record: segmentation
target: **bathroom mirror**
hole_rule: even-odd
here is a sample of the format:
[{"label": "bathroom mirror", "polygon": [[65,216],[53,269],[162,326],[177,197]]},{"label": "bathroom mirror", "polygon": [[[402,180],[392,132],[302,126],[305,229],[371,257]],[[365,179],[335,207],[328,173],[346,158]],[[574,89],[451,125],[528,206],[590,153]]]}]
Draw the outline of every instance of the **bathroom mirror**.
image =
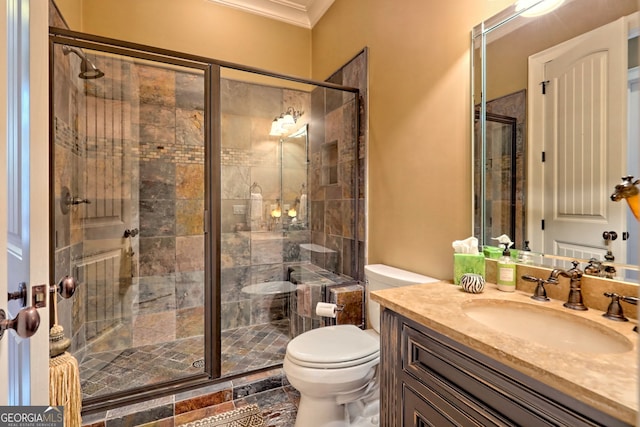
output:
[{"label": "bathroom mirror", "polygon": [[532,13],[544,0],[520,11],[516,4],[477,25],[472,32],[472,97],[474,105],[473,166],[474,188],[473,204],[474,232],[483,245],[497,245],[491,238],[506,234],[510,236],[515,248],[522,249],[526,241],[531,251],[543,253],[544,264],[560,265],[570,259],[588,260],[593,258],[616,266],[615,278],[638,282],[638,224],[625,203],[611,201],[610,196],[624,175],[639,176],[638,133],[639,102],[638,87],[638,4],[636,0],[565,0],[554,10],[534,17]]},{"label": "bathroom mirror", "polygon": [[309,163],[308,146],[308,124],[304,124],[288,135],[281,138],[281,192],[283,199],[283,216],[286,212],[286,217],[282,219],[282,227],[288,230],[308,230],[308,198],[307,194],[308,184],[308,167]]}]

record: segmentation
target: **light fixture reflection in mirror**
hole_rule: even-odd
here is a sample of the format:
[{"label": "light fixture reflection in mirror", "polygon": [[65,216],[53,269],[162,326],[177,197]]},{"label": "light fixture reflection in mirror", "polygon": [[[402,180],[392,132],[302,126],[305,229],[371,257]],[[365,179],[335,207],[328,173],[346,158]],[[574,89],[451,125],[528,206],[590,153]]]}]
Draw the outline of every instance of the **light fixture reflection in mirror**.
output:
[{"label": "light fixture reflection in mirror", "polygon": [[290,106],[279,116],[274,118],[272,122],[270,131],[269,136],[283,136],[288,134],[296,124],[298,119],[305,113],[300,110],[296,110]]},{"label": "light fixture reflection in mirror", "polygon": [[522,11],[521,16],[526,17],[535,17],[543,15],[548,13],[556,9],[561,6],[564,2],[564,0],[518,0],[516,3],[516,12]]},{"label": "light fixture reflection in mirror", "polygon": [[271,217],[275,219],[277,219],[281,217],[282,215],[282,213],[279,199],[278,198],[276,205],[272,210],[271,213]]}]

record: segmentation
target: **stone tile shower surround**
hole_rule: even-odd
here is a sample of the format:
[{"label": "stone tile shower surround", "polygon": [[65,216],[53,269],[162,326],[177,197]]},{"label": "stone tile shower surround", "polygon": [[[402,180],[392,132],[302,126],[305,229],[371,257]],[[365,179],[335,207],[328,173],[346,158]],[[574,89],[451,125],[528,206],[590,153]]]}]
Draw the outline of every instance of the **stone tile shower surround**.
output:
[{"label": "stone tile shower surround", "polygon": [[[357,136],[356,101],[352,93],[317,87],[311,93],[265,86],[240,81],[224,80],[221,90],[222,130],[222,209],[221,266],[222,330],[284,319],[290,320],[292,336],[324,324],[324,320],[312,313],[317,302],[333,300],[326,287],[339,283],[355,283],[364,266],[364,132]],[[286,110],[290,106],[305,112],[298,123],[309,121],[309,170],[295,170],[308,163],[305,158],[288,161],[290,155],[281,155],[287,144],[286,138],[271,137],[267,133],[274,115]],[[291,280],[298,285],[298,290],[291,295],[261,297],[242,295],[242,286],[269,281],[289,280],[289,269],[300,265],[307,270],[324,270],[331,279],[315,275],[310,281]],[[283,229],[270,223],[270,211],[278,201],[284,204],[300,196],[303,186],[309,199],[308,227]],[[329,79],[333,83],[366,89],[366,50]],[[250,210],[250,192],[254,182],[260,187],[263,203],[262,217],[266,220],[262,227],[256,227],[245,217],[233,212],[237,204]],[[360,216],[355,219],[356,203],[360,204]],[[347,323],[363,324],[362,319],[351,320]],[[360,192],[356,195],[357,181]]]},{"label": "stone tile shower surround", "polygon": [[[203,330],[204,239],[202,225],[204,206],[204,153],[202,76],[118,60],[97,57],[93,59],[108,77],[90,82],[77,82],[72,71],[63,69],[56,73],[56,79],[72,76],[69,82],[59,84],[71,90],[56,97],[56,105],[81,105],[75,110],[56,108],[56,149],[55,176],[60,177],[55,189],[65,186],[91,196],[94,205],[107,204],[117,193],[123,207],[113,207],[113,213],[121,216],[122,224],[139,230],[139,235],[133,239],[107,263],[93,260],[108,249],[100,246],[101,238],[90,240],[83,226],[91,214],[90,205],[72,208],[69,215],[56,215],[56,272],[56,277],[74,271],[82,284],[74,299],[60,301],[61,322],[73,340],[71,349],[81,361],[85,353],[144,346],[201,335]],[[58,60],[56,67],[70,67],[69,61]],[[122,235],[111,234],[110,238],[123,239]],[[69,123],[78,123],[73,129]]]},{"label": "stone tile shower surround", "polygon": [[[87,144],[92,140],[105,148],[110,142],[115,149],[112,157],[93,162],[90,174],[110,167],[120,150],[127,150],[121,181],[114,184],[124,188],[131,202],[127,209],[140,233],[127,249],[138,255],[136,260],[126,259],[124,250],[119,256],[124,269],[115,268],[112,276],[103,278],[100,289],[111,288],[114,293],[104,302],[97,290],[81,285],[73,299],[60,301],[62,321],[80,360],[88,349],[98,359],[108,349],[118,353],[113,360],[99,360],[100,366],[106,367],[117,377],[122,377],[116,359],[140,366],[150,360],[131,360],[126,357],[170,346],[185,347],[180,343],[202,339],[203,301],[203,272],[201,231],[202,187],[204,170],[200,163],[205,149],[191,143],[203,136],[203,111],[197,93],[202,84],[191,81],[192,76],[133,63],[102,63],[102,58],[90,56],[106,74],[106,79],[92,82],[79,81],[68,60],[57,62],[56,76],[69,76],[65,82],[56,82],[56,150],[60,151],[56,164],[56,207],[59,203],[61,183],[72,183],[74,170],[85,165],[92,154]],[[330,105],[322,107],[321,121],[315,126],[333,137],[332,179],[351,185],[359,179],[360,195],[347,197],[347,188],[332,182],[325,193],[315,192],[322,224],[315,226],[313,241],[329,250],[321,255],[302,251],[299,245],[312,241],[310,228],[260,237],[237,225],[237,218],[233,213],[234,197],[222,200],[222,244],[231,248],[230,254],[222,254],[222,264],[234,266],[223,270],[221,280],[223,300],[256,279],[287,278],[289,265],[304,265],[319,281],[320,299],[339,303],[348,302],[351,309],[342,314],[344,322],[358,324],[362,319],[362,288],[344,274],[353,273],[353,244],[342,240],[346,236],[354,240],[354,223],[358,226],[362,267],[364,250],[364,169],[346,163],[349,156],[346,144],[359,143],[359,158],[364,159],[365,136],[343,138],[341,132],[353,134],[353,129],[340,129],[337,122],[349,123],[353,118],[342,104],[347,93],[318,94],[315,99],[326,97]],[[274,104],[268,95],[251,98],[249,119],[240,116],[247,108],[245,93],[231,80],[223,79],[221,98],[231,108],[222,117],[222,179],[235,185],[239,176],[269,186],[272,148],[263,141],[253,144],[255,133],[265,135],[275,110],[261,117]],[[222,337],[261,335],[262,324],[284,332],[289,319],[292,301],[282,297],[256,298],[245,296],[250,302],[236,304]],[[84,257],[100,249],[83,242],[82,209],[77,208],[66,218],[56,218],[55,274],[65,274]],[[118,98],[107,99],[108,109],[119,120],[115,134],[110,137],[91,133],[87,126],[87,117],[103,111],[82,111],[84,98],[104,98],[107,84],[123,84]],[[96,315],[86,306],[99,301],[124,315],[125,327],[111,329],[109,336],[99,340],[88,340],[93,322],[96,335],[103,320],[89,320]],[[366,88],[366,54],[366,50],[331,78],[337,83],[344,78],[344,85]],[[222,356],[234,374],[264,366],[257,360],[248,364],[232,343]],[[275,88],[283,92],[279,111],[290,105],[303,105],[299,98],[303,95],[308,119],[312,118],[311,97],[308,93]],[[359,200],[361,216],[346,227],[340,226],[338,212],[349,198]],[[284,354],[284,343],[279,350],[274,347],[287,336],[280,336],[270,344],[264,342],[272,364]],[[67,26],[52,2],[50,23],[62,29]],[[247,171],[225,170],[225,166],[255,165],[251,175],[241,175]],[[263,86],[251,94],[274,95],[274,88]],[[282,189],[287,197],[301,190],[296,184]],[[272,402],[268,402],[265,415],[280,411]],[[163,357],[173,370],[174,356],[163,353]],[[282,176],[297,174],[283,163]],[[111,389],[106,392],[125,390],[132,385],[124,378],[121,389]],[[199,389],[191,392],[198,399],[208,391]],[[244,321],[265,323],[239,328]],[[79,279],[85,279],[85,268],[76,271]],[[277,425],[288,425],[285,419],[273,419]],[[149,412],[147,420],[164,418]],[[327,228],[324,223],[324,217],[333,218]],[[154,364],[154,370],[163,370],[164,365]],[[93,388],[90,393],[100,395],[103,391]],[[93,369],[102,370],[87,357]],[[108,382],[106,378],[93,377],[98,382]],[[349,254],[340,252],[346,243]],[[113,279],[124,271],[125,278]],[[99,120],[98,129],[107,123]],[[264,203],[265,212],[271,205]]]},{"label": "stone tile shower surround", "polygon": [[[298,244],[309,240],[309,230],[285,230],[271,218],[270,213],[277,203],[289,203],[293,201],[301,185],[306,182],[306,170],[300,166],[296,169],[285,162],[281,153],[283,143],[280,138],[267,135],[274,117],[291,106],[302,111],[309,111],[308,94],[304,92],[227,79],[223,79],[221,86],[222,155],[221,160],[221,330],[226,330],[288,319],[288,294],[263,295],[242,293],[242,288],[248,285],[271,281],[281,281],[286,279],[287,263],[300,261],[296,249]],[[261,220],[251,220],[251,187],[255,182],[262,197]],[[282,176],[297,176],[295,186],[287,186]],[[298,122],[299,127],[306,120],[304,116]],[[282,221],[287,217],[283,211]]]}]

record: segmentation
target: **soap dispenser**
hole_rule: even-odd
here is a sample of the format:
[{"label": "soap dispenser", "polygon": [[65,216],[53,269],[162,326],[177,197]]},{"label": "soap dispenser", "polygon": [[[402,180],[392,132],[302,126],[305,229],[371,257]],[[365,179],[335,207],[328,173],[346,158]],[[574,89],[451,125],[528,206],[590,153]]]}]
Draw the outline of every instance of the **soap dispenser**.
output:
[{"label": "soap dispenser", "polygon": [[504,249],[502,255],[498,260],[497,265],[497,280],[498,290],[509,292],[515,291],[516,285],[516,263],[511,259],[509,247],[512,244],[504,242],[499,244],[504,245]]}]

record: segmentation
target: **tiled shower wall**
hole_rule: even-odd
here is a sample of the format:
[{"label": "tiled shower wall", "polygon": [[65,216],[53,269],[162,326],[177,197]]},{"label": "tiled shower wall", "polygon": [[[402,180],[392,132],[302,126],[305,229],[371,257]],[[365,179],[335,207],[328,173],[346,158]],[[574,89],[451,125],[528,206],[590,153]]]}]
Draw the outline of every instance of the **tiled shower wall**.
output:
[{"label": "tiled shower wall", "polygon": [[[364,281],[363,275],[365,254],[365,175],[366,131],[367,127],[365,110],[367,103],[367,50],[365,49],[328,79],[329,82],[360,89],[360,111],[356,109],[355,97],[350,93],[321,88],[315,89],[312,94],[312,121],[324,122],[325,126],[310,127],[310,161],[309,188],[310,186],[312,243],[336,252],[338,256],[332,256],[330,252],[315,252],[311,254],[312,263],[333,272],[351,277],[357,280]],[[358,134],[356,128],[357,118],[359,114],[360,125]],[[356,204],[358,204],[358,217],[356,218]],[[358,184],[359,194],[354,193]]]},{"label": "tiled shower wall", "polygon": [[[284,203],[293,203],[295,193],[306,179],[306,152],[296,154],[297,162],[281,157],[281,149],[287,157],[287,142],[269,134],[273,119],[290,106],[306,113],[298,120],[297,127],[302,126],[309,116],[310,103],[308,93],[301,91],[268,86],[223,78],[221,84],[222,137],[221,174],[221,308],[222,330],[265,323],[275,320],[288,318],[288,295],[252,295],[241,292],[244,286],[270,281],[282,281],[287,279],[287,265],[302,262],[299,244],[309,242],[309,231],[304,226],[288,230]],[[260,193],[262,197],[261,219],[251,221],[250,192]],[[277,223],[269,214],[279,201],[283,213]],[[288,185],[285,177],[296,173],[295,184]]]},{"label": "tiled shower wall", "polygon": [[134,346],[153,344],[202,334],[204,329],[204,271],[205,267],[203,223],[204,209],[204,81],[202,74],[194,74],[138,64],[135,69],[139,83],[139,152],[140,182],[139,203],[140,207],[139,230],[139,290],[134,312]]},{"label": "tiled shower wall", "polygon": [[[327,291],[335,285],[347,285],[361,279],[364,263],[364,163],[366,142],[364,109],[367,94],[366,49],[330,78],[331,82],[361,89],[361,110],[357,111],[354,93],[318,87],[310,93],[223,79],[222,94],[222,253],[221,268],[222,330],[290,317],[292,336],[324,324],[314,313],[316,302],[343,300],[345,293]],[[275,203],[293,200],[294,195],[302,192],[298,180],[287,182],[287,163],[281,164],[278,151],[288,144],[268,135],[272,119],[290,106],[303,111],[302,122],[308,122],[309,140],[309,167],[305,189],[309,202],[309,224],[295,229],[273,223],[268,213]],[[290,268],[297,270],[292,281],[297,284],[297,291],[290,296],[249,296],[240,292],[243,286],[268,281],[290,280]],[[250,188],[255,183],[261,188],[263,198],[264,222],[261,227],[251,227],[245,216],[237,214],[239,205],[249,209]],[[359,299],[357,315],[342,316],[346,323],[363,324],[363,298]],[[361,131],[358,136],[356,114],[361,114]],[[355,217],[355,203],[359,203],[359,217]],[[355,193],[357,181],[360,194]]]},{"label": "tiled shower wall", "polygon": [[[77,73],[69,69],[71,56],[56,58],[56,80],[56,89],[56,162],[55,166],[57,207],[60,197],[60,188],[64,185],[94,199],[92,204],[73,207],[68,215],[56,214],[56,277],[71,272],[77,276],[81,284],[74,299],[60,301],[60,322],[73,340],[72,349],[79,358],[91,340],[91,351],[153,344],[203,334],[204,241],[203,230],[204,190],[203,77],[194,73],[169,70],[112,58],[96,57],[91,58],[106,74],[102,79],[86,81],[76,78]],[[91,207],[103,204],[116,193],[118,207],[115,211],[116,219],[109,235],[89,236],[86,227]],[[123,236],[124,228],[140,230],[138,235],[128,239]],[[92,187],[108,189],[104,196]]]},{"label": "tiled shower wall", "polygon": [[[127,248],[122,240],[123,227],[133,226],[139,215],[137,199],[137,168],[132,168],[137,158],[137,130],[130,115],[138,109],[137,99],[131,96],[130,88],[136,84],[135,78],[128,75],[132,64],[112,58],[99,66],[111,76],[107,79],[88,82],[77,78],[78,62],[74,55],[62,56],[60,45],[56,46],[54,106],[54,163],[53,178],[55,199],[54,210],[55,223],[54,240],[55,258],[54,281],[66,274],[75,275],[80,284],[73,299],[59,300],[58,323],[64,326],[66,335],[73,340],[71,350],[81,357],[88,341],[96,338],[105,331],[115,332],[123,319],[131,320],[136,283],[131,274],[137,268],[129,250],[137,251],[137,244]],[[71,196],[88,199],[89,204],[67,205],[62,188],[69,188]],[[120,345],[131,346],[131,336],[122,330],[119,339]],[[108,117],[113,115],[124,118],[107,124]],[[88,55],[93,62],[98,60],[92,55]]]}]

